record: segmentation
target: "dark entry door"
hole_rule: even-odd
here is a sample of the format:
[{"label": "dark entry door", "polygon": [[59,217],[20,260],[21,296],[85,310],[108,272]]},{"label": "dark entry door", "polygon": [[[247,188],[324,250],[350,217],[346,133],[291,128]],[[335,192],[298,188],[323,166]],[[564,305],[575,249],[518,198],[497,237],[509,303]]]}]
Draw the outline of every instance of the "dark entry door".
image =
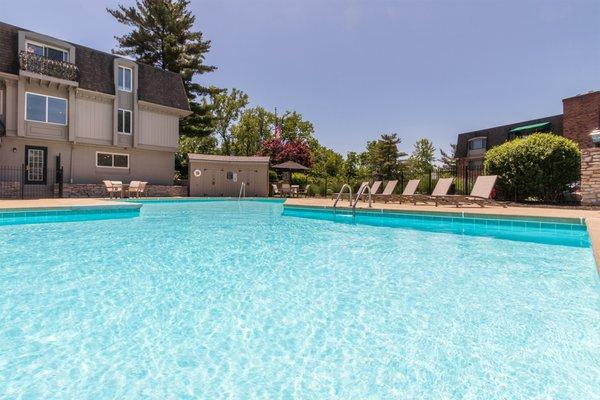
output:
[{"label": "dark entry door", "polygon": [[25,146],[25,162],[26,166],[25,183],[28,184],[34,184],[45,185],[47,182],[47,147],[31,146]]}]

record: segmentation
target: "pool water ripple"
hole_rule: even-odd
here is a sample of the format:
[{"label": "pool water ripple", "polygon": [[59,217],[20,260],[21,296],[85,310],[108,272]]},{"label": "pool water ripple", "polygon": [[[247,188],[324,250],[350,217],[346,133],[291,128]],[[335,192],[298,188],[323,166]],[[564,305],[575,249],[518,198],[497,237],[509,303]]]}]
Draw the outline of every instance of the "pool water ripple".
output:
[{"label": "pool water ripple", "polygon": [[313,399],[418,398],[528,399],[534,398],[595,399],[600,385],[600,285],[590,248],[509,240],[393,227],[345,224],[283,215],[281,204],[234,202],[145,203],[138,218],[0,227],[0,398],[106,399],[289,398]]}]

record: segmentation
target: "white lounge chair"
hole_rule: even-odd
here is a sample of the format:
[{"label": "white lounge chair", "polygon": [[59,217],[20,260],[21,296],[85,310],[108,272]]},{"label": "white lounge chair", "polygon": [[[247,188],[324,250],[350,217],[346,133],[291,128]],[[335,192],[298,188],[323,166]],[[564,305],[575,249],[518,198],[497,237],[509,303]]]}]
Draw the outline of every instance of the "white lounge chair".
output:
[{"label": "white lounge chair", "polygon": [[450,189],[455,178],[440,178],[437,183],[431,195],[422,195],[416,194],[412,196],[408,196],[406,199],[407,202],[411,202],[414,204],[421,202],[426,203],[431,202],[435,202],[437,197],[443,196],[447,196]]},{"label": "white lounge chair", "polygon": [[372,195],[372,200],[375,201],[382,200],[387,203],[388,201],[392,201],[393,197],[393,192],[398,182],[397,180],[390,180],[392,181],[388,181],[385,187],[383,193],[379,194]]},{"label": "white lounge chair", "polygon": [[272,189],[272,192],[273,196],[281,197],[281,193],[279,189],[276,184],[272,183],[271,185]]},{"label": "white lounge chair", "polygon": [[145,196],[145,192],[148,182],[143,181],[139,183],[141,184],[140,185],[138,191],[138,197],[143,196]]},{"label": "white lounge chair", "polygon": [[122,196],[122,183],[121,183],[117,181],[114,182],[109,180],[104,180],[103,183],[110,199],[114,198],[112,197],[118,195]]},{"label": "white lounge chair", "polygon": [[484,207],[486,205],[500,205],[503,207],[507,207],[506,203],[494,201],[491,197],[497,179],[497,175],[486,176],[482,175],[478,176],[473,187],[470,195],[455,195],[439,196],[435,197],[436,206],[439,204],[445,204],[456,205],[456,207],[460,207],[461,205],[474,204]]},{"label": "white lounge chair", "polygon": [[139,199],[140,191],[140,187],[142,182],[138,181],[131,181],[128,188],[128,197],[132,198],[133,197],[138,197]]}]

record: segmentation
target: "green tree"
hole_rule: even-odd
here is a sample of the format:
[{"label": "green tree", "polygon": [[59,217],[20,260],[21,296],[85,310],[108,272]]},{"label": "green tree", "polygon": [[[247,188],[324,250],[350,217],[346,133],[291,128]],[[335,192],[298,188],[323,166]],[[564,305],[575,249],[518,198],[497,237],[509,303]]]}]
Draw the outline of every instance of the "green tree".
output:
[{"label": "green tree", "polygon": [[217,140],[213,135],[206,136],[190,136],[192,137],[182,136],[180,138],[178,150],[175,155],[175,161],[176,171],[179,177],[184,178],[188,177],[188,166],[187,157],[188,153],[207,154],[216,154],[218,151],[217,144]]},{"label": "green tree", "polygon": [[315,147],[312,151],[314,162],[313,166],[309,172],[310,176],[314,178],[318,178],[324,180],[324,189],[322,195],[326,194],[331,180],[339,177],[343,167],[344,161],[342,156],[334,151],[318,144]]},{"label": "green tree", "polygon": [[197,99],[213,94],[215,89],[206,88],[192,81],[195,76],[214,71],[216,67],[205,64],[205,56],[210,49],[211,44],[209,40],[204,40],[202,32],[194,29],[195,16],[188,10],[189,0],[137,0],[134,6],[128,7],[120,5],[115,9],[106,9],[119,22],[132,28],[131,32],[124,35],[115,37],[119,46],[112,51],[116,54],[132,57],[140,62],[180,74],[182,78],[192,113],[193,114],[181,120],[180,133],[190,136],[198,136],[207,135],[213,132],[214,126],[212,122],[210,105]]},{"label": "green tree", "polygon": [[409,159],[409,163],[411,170],[411,175],[417,176],[427,174],[432,170],[435,159],[435,148],[430,140],[422,138],[415,143],[413,151]]},{"label": "green tree", "polygon": [[367,168],[370,174],[378,179],[388,180],[397,178],[402,168],[400,158],[406,156],[406,153],[402,152],[398,149],[398,145],[401,143],[401,139],[395,134],[382,134],[379,140],[368,142],[366,151],[361,154],[361,159]]},{"label": "green tree", "polygon": [[458,147],[453,142],[450,146],[450,152],[448,153],[443,149],[440,148],[440,161],[442,169],[448,171],[455,171],[457,163],[456,162],[456,148]]},{"label": "green tree", "polygon": [[359,177],[360,161],[360,157],[358,153],[352,151],[348,152],[343,164],[343,171],[345,179],[349,182],[353,182]]},{"label": "green tree", "polygon": [[303,119],[302,115],[295,111],[286,111],[283,115],[279,117],[279,121],[281,129],[281,138],[287,141],[302,140],[308,143],[312,151],[314,145],[318,143],[314,136],[314,127],[311,122]]},{"label": "green tree", "polygon": [[259,152],[262,142],[267,139],[271,138],[271,134],[274,124],[274,114],[267,111],[261,107],[254,107],[243,111],[240,116],[239,121],[231,127],[232,148],[235,155],[252,156]]},{"label": "green tree", "polygon": [[219,92],[211,96],[213,108],[213,118],[215,122],[215,133],[220,136],[222,154],[228,155],[232,155],[231,136],[230,126],[237,121],[242,111],[248,103],[248,95],[238,89],[234,89]]}]

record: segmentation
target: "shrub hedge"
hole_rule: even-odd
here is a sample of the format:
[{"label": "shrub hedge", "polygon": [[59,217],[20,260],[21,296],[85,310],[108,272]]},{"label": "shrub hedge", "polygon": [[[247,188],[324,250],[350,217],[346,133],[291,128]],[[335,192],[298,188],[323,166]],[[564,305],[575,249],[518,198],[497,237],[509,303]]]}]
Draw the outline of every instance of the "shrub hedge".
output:
[{"label": "shrub hedge", "polygon": [[549,133],[535,133],[523,138],[517,138],[495,147],[486,152],[484,163],[484,167],[487,174],[498,175],[498,188],[506,198],[518,201],[528,200],[545,201],[557,201],[580,177],[581,154],[576,143],[566,138]]}]

